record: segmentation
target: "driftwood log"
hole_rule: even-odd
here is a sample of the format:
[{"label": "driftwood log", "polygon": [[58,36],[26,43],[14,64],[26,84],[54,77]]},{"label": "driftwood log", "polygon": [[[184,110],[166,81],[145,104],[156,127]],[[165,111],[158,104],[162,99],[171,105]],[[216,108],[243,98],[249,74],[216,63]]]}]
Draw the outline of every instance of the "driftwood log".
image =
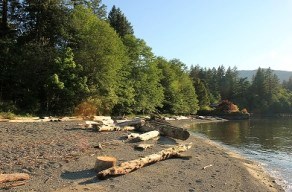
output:
[{"label": "driftwood log", "polygon": [[120,122],[116,124],[116,125],[120,127],[131,126],[133,126],[137,128],[138,127],[142,126],[145,122],[145,120],[138,118],[140,119],[136,119]]},{"label": "driftwood log", "polygon": [[101,171],[96,175],[100,179],[105,179],[112,176],[117,176],[126,174],[141,168],[148,165],[173,157],[181,157],[180,153],[185,151],[191,148],[192,143],[189,144],[184,145],[180,145],[170,148],[166,149],[154,154],[149,155],[139,159],[137,159],[122,163],[119,166],[115,166],[111,168]]},{"label": "driftwood log", "polygon": [[160,133],[160,135],[174,138],[176,139],[185,140],[189,138],[190,134],[186,129],[174,126],[173,126],[169,123],[167,121],[159,120],[148,120],[150,121],[145,121],[145,123],[140,127],[137,129],[140,131],[146,132],[154,130],[158,130]]},{"label": "driftwood log", "polygon": [[3,183],[15,181],[20,181],[27,180],[31,177],[28,174],[24,173],[15,173],[11,174],[0,174],[0,183]]},{"label": "driftwood log", "polygon": [[159,131],[153,130],[155,131],[151,131],[138,135],[136,139],[135,137],[135,140],[140,141],[145,141],[155,138],[159,136]]}]

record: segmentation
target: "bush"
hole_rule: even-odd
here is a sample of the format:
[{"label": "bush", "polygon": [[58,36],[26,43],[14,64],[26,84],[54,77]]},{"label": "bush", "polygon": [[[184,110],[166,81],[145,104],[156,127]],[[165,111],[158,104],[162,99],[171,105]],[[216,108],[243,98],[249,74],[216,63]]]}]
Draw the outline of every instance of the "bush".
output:
[{"label": "bush", "polygon": [[74,115],[79,116],[87,117],[96,115],[97,111],[97,109],[96,105],[93,101],[89,100],[88,100],[86,101],[85,101],[76,106],[74,110]]},{"label": "bush", "polygon": [[16,116],[14,113],[10,112],[1,112],[0,115],[0,120],[1,118],[4,119],[11,119],[9,120],[15,119],[15,115]]},{"label": "bush", "polygon": [[217,106],[216,111],[220,113],[228,113],[239,112],[239,110],[238,106],[227,100],[222,100],[224,101],[220,101],[222,102]]}]

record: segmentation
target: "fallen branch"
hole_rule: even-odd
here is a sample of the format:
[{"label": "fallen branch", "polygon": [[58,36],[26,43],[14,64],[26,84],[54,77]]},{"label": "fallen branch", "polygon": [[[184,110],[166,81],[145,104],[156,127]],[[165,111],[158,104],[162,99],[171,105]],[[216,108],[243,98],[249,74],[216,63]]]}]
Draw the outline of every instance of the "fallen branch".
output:
[{"label": "fallen branch", "polygon": [[0,183],[10,182],[15,181],[19,181],[28,180],[30,178],[28,174],[24,173],[15,173],[11,174],[0,174]]},{"label": "fallen branch", "polygon": [[191,148],[192,143],[184,145],[179,145],[174,147],[163,150],[157,153],[146,156],[142,158],[122,163],[118,166],[115,166],[111,168],[101,171],[97,174],[98,178],[103,179],[105,179],[112,176],[117,176],[126,174],[141,168],[148,165],[173,157],[179,157],[181,152],[183,152]]}]

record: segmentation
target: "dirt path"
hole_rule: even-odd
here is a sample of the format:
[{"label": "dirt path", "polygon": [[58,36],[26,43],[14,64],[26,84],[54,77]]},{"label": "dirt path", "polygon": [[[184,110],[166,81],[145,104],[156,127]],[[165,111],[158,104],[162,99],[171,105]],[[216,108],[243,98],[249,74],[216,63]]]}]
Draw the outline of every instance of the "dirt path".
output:
[{"label": "dirt path", "polygon": [[[192,137],[184,143],[193,142],[193,148],[184,154],[191,156],[191,159],[170,159],[141,169],[124,176],[117,177],[102,181],[96,179],[95,172],[91,169],[94,167],[95,157],[99,155],[110,155],[114,156],[121,162],[137,158],[154,153],[172,145],[183,142],[163,137],[156,141],[146,142],[155,144],[154,148],[144,151],[138,151],[134,150],[135,143],[125,142],[124,137],[130,132],[108,132],[100,133],[94,132],[90,129],[82,129],[77,125],[84,122],[73,121],[71,122],[37,122],[15,123],[0,122],[0,173],[7,173],[22,172],[30,174],[31,178],[26,185],[5,190],[8,191],[120,191],[165,191],[169,192],[174,191],[283,191],[277,184],[256,165],[252,162],[243,159],[229,152],[208,140]],[[102,145],[102,149],[96,148],[100,144]],[[205,169],[202,168],[209,165],[213,165]]]}]

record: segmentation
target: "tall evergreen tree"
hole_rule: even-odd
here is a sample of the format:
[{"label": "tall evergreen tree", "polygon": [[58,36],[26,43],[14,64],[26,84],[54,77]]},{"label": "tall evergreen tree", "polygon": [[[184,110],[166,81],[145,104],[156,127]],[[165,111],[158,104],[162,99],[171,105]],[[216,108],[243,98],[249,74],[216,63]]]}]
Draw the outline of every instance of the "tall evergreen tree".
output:
[{"label": "tall evergreen tree", "polygon": [[108,20],[110,24],[116,31],[120,36],[120,37],[124,37],[124,36],[129,34],[133,35],[134,33],[133,27],[132,27],[130,22],[127,19],[120,9],[121,8],[116,8],[114,5],[108,15]]}]

